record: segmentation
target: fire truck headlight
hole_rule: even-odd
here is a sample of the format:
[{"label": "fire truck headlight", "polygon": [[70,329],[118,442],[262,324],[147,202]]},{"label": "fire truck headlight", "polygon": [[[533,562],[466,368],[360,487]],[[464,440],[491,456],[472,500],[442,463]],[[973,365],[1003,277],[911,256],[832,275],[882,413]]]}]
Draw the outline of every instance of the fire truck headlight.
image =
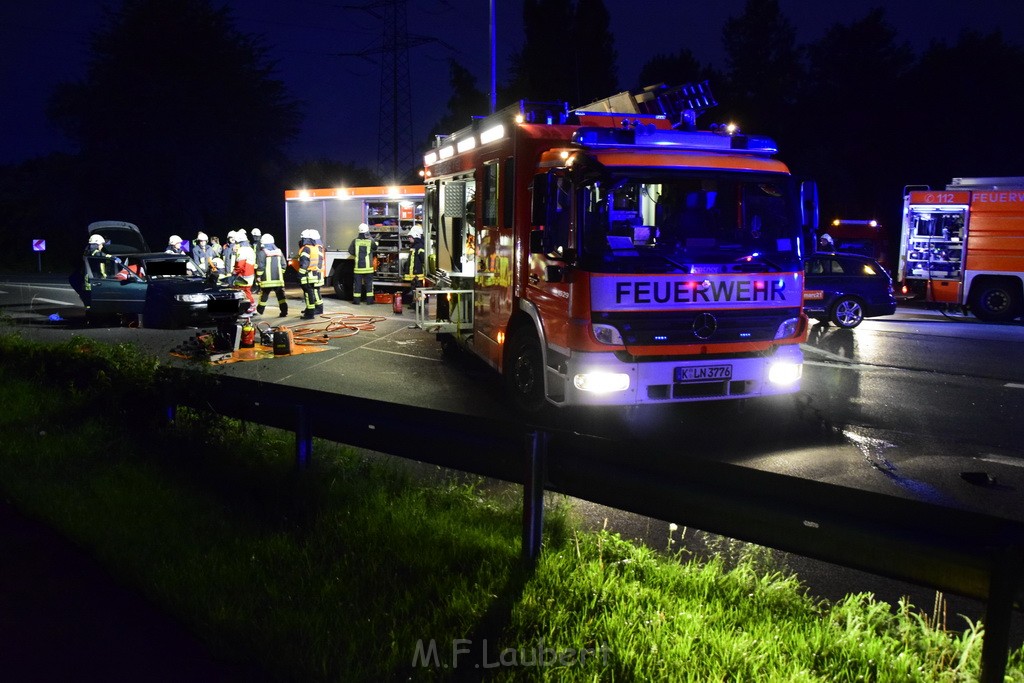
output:
[{"label": "fire truck headlight", "polygon": [[799,328],[800,318],[791,318],[784,321],[778,328],[775,335],[775,339],[780,339],[794,336]]},{"label": "fire truck headlight", "polygon": [[768,379],[771,384],[782,386],[788,386],[793,384],[799,380],[802,376],[802,364],[789,361],[779,361],[770,365],[768,372]]},{"label": "fire truck headlight", "polygon": [[623,341],[621,335],[616,327],[604,324],[594,324],[593,329],[594,335],[599,343],[611,345],[622,345]]},{"label": "fire truck headlight", "polygon": [[607,393],[628,390],[630,382],[629,375],[624,373],[598,372],[576,374],[573,379],[574,385],[578,390],[596,393]]}]

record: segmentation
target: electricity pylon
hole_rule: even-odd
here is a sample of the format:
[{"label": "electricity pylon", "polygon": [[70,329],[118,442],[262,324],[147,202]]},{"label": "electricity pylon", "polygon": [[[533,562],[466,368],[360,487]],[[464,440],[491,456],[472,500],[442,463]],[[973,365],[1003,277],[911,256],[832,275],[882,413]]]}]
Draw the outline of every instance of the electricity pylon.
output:
[{"label": "electricity pylon", "polygon": [[409,68],[409,47],[435,41],[427,36],[409,35],[407,27],[407,0],[376,0],[362,5],[350,5],[346,7],[362,10],[381,20],[383,27],[382,39],[380,44],[355,53],[340,53],[349,56],[359,56],[369,59],[371,54],[380,54],[381,60],[379,110],[378,174],[389,182],[398,182],[403,173],[412,171],[414,162],[412,103]]}]

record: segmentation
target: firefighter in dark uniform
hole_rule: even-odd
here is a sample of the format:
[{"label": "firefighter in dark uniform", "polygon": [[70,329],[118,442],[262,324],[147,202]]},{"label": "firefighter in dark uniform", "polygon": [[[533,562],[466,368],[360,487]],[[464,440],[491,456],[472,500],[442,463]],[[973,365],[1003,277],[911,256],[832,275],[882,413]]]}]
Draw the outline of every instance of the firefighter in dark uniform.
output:
[{"label": "firefighter in dark uniform", "polygon": [[403,275],[403,279],[410,284],[411,288],[415,289],[422,286],[425,269],[425,252],[423,234],[423,228],[419,225],[414,225],[410,230],[409,234],[410,246],[410,251]]},{"label": "firefighter in dark uniform", "polygon": [[[92,234],[89,238],[84,254],[87,258],[93,276],[106,279],[114,276],[121,262],[120,259],[103,251],[106,242],[103,236],[98,234]],[[91,286],[89,272],[81,273],[80,284],[77,280],[77,273],[71,277],[72,283],[79,292],[87,311],[91,305]]]},{"label": "firefighter in dark uniform", "polygon": [[373,303],[373,275],[374,271],[373,260],[377,247],[375,241],[370,237],[369,226],[365,223],[361,223],[358,227],[358,234],[349,247],[348,252],[355,259],[353,271],[354,275],[353,302],[358,305],[361,299],[368,304]]},{"label": "firefighter in dark uniform", "polygon": [[263,233],[260,238],[261,247],[256,253],[256,272],[257,280],[260,284],[260,297],[256,311],[260,316],[264,313],[271,291],[275,293],[279,307],[281,317],[287,316],[288,310],[284,287],[284,280],[285,258],[283,252],[275,245],[273,236],[268,233]]},{"label": "firefighter in dark uniform", "polygon": [[319,283],[320,273],[323,265],[319,250],[316,245],[308,229],[301,233],[299,242],[298,267],[300,286],[303,292],[304,308],[301,319],[311,319],[315,318],[316,302],[316,287]]}]

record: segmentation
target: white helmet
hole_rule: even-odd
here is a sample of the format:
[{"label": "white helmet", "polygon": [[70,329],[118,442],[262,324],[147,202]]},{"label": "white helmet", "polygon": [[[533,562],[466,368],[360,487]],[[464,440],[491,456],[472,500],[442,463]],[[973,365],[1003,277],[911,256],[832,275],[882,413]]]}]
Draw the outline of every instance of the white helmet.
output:
[{"label": "white helmet", "polygon": [[102,235],[96,234],[92,234],[89,238],[88,243],[95,245],[100,245],[100,246],[105,244],[105,240]]},{"label": "white helmet", "polygon": [[419,238],[423,236],[423,231],[422,226],[417,224],[410,229],[409,236],[413,238]]},{"label": "white helmet", "polygon": [[254,238],[257,237],[261,236],[262,232],[259,228],[252,228],[251,233]]},{"label": "white helmet", "polygon": [[177,235],[175,234],[170,236],[168,243],[169,245],[180,244],[182,243],[182,239]]},{"label": "white helmet", "polygon": [[300,235],[300,239],[306,239],[311,238],[311,231],[310,229],[306,229],[301,231]]},{"label": "white helmet", "polygon": [[310,234],[309,237],[315,240],[319,240],[321,239],[319,231],[315,229],[312,229],[308,231]]},{"label": "white helmet", "polygon": [[261,244],[263,245],[274,244],[274,239],[272,235],[268,233],[261,235],[260,240]]},{"label": "white helmet", "polygon": [[365,223],[360,223],[358,227],[358,233],[360,234],[364,234],[369,233],[369,226]]},{"label": "white helmet", "polygon": [[223,270],[225,268],[225,264],[223,259],[219,257],[214,257],[211,261],[215,269],[219,270]]},{"label": "white helmet", "polygon": [[246,231],[243,229],[239,229],[235,231],[235,237],[236,241],[248,241],[248,237]]},{"label": "white helmet", "polygon": [[208,241],[208,237],[205,233],[200,231],[197,235],[196,240],[197,241]]}]

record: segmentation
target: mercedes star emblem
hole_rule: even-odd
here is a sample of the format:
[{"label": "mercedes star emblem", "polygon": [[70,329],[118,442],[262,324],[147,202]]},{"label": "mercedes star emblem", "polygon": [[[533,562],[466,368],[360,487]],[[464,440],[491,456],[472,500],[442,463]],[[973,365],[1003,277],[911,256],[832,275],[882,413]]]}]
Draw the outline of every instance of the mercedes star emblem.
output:
[{"label": "mercedes star emblem", "polygon": [[695,317],[692,327],[695,336],[701,339],[706,340],[710,338],[717,329],[718,324],[716,319],[712,314],[704,312]]}]

